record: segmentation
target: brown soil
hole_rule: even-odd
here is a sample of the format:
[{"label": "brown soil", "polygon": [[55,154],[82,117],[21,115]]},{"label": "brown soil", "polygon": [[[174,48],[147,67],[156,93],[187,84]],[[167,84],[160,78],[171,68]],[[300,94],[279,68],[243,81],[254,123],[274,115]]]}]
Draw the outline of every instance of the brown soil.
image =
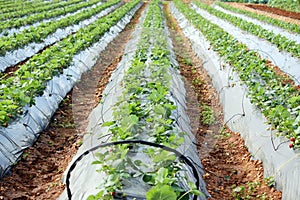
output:
[{"label": "brown soil", "polygon": [[[264,195],[269,199],[277,200],[281,199],[281,192],[276,190],[272,187],[267,186],[263,178],[263,171],[262,162],[251,160],[251,154],[248,152],[243,140],[238,133],[233,133],[226,129],[223,129],[223,120],[222,109],[218,101],[218,96],[212,85],[212,81],[202,66],[201,62],[193,52],[190,42],[184,36],[178,24],[170,14],[168,6],[165,6],[165,15],[167,19],[167,23],[171,31],[172,42],[175,48],[175,52],[180,65],[181,72],[185,79],[188,103],[188,113],[193,125],[198,124],[192,127],[196,135],[198,146],[198,151],[204,167],[205,173],[203,177],[207,184],[208,191],[212,195],[212,199],[220,200],[221,199],[235,199],[233,195],[233,188],[241,186],[246,188],[245,193],[240,196],[250,195],[254,199],[260,199]],[[207,104],[214,110],[215,116],[215,123],[209,126],[204,124],[199,116],[201,112],[200,104]],[[246,185],[248,184],[257,184],[254,191]]]},{"label": "brown soil", "polygon": [[[277,13],[266,10],[262,10],[249,7],[247,4],[239,3],[230,3],[231,6],[242,9],[259,14],[263,15],[280,20],[285,21],[291,23],[300,25],[300,20],[298,20],[294,18],[288,17],[284,15],[277,14]],[[270,9],[275,9],[276,11],[276,8],[272,8]],[[298,12],[297,15],[299,14]]]},{"label": "brown soil", "polygon": [[124,31],[112,42],[108,46],[102,53],[94,68],[82,76],[81,82],[78,83],[62,102],[59,108],[52,118],[51,122],[48,128],[42,132],[33,147],[28,148],[24,153],[19,163],[12,168],[11,175],[0,181],[0,199],[9,199],[22,200],[31,199],[35,200],[40,199],[57,199],[64,189],[64,185],[61,182],[62,175],[81,143],[82,136],[87,125],[87,118],[92,109],[99,102],[98,95],[102,91],[98,89],[98,84],[107,81],[110,76],[109,71],[113,70],[117,64],[124,51],[125,44],[129,39],[134,28],[144,7],[144,5],[137,13],[134,18],[126,27]]},{"label": "brown soil", "polygon": [[[74,87],[73,91],[64,99],[59,109],[53,117],[50,126],[40,136],[38,140],[33,147],[27,149],[23,155],[20,161],[12,170],[12,175],[6,178],[0,182],[0,199],[55,199],[60,195],[65,186],[61,183],[61,176],[81,142],[82,135],[87,124],[87,116],[101,98],[101,93],[107,81],[109,80],[110,74],[117,64],[123,53],[124,47],[129,38],[134,27],[143,8],[142,7],[123,33],[112,42],[102,54],[101,58],[93,69],[82,77],[82,81]],[[218,96],[213,88],[211,80],[201,65],[201,61],[194,54],[189,42],[183,35],[175,20],[167,13],[168,24],[171,29],[171,34],[176,54],[180,64],[180,69],[185,79],[187,93],[188,107],[188,112],[191,119],[193,130],[197,138],[199,154],[201,158],[206,172],[203,178],[207,183],[207,188],[214,199],[234,199],[232,196],[232,185],[241,186],[245,186],[247,182],[259,181],[262,184],[253,195],[261,195],[265,192],[267,197],[274,200],[281,199],[281,193],[265,185],[262,180],[263,172],[262,164],[257,161],[250,160],[251,156],[247,150],[242,139],[238,134],[227,131],[220,134],[219,131],[222,126],[222,110],[218,102]],[[216,121],[213,125],[209,126],[203,124],[199,116],[201,111],[200,104],[205,104],[211,106],[214,110]]]},{"label": "brown soil", "polygon": [[[21,66],[24,64],[34,56],[34,55],[32,56],[27,58],[14,65],[7,67],[4,71],[2,75],[4,76],[1,78],[6,78],[6,79],[13,76],[14,74],[19,68]],[[56,44],[66,38],[63,38],[59,40],[53,43],[54,44],[47,45],[37,52],[35,55],[40,54],[47,49],[50,48]],[[77,31],[73,31],[75,32],[71,32],[67,37],[68,37],[77,33]],[[122,3],[120,6],[121,6],[124,4]]]},{"label": "brown soil", "polygon": [[284,16],[295,19],[300,20],[300,13],[296,12],[289,11],[278,8],[267,6],[269,5],[255,4],[251,4],[247,5],[248,7],[259,10],[265,11],[279,15]]}]

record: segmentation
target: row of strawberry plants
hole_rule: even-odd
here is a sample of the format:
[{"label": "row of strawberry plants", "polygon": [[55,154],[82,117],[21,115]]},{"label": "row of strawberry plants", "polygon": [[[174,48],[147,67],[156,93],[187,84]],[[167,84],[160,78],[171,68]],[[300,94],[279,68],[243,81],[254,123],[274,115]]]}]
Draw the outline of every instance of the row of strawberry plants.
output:
[{"label": "row of strawberry plants", "polygon": [[48,11],[31,15],[25,18],[21,18],[13,20],[5,21],[0,22],[0,33],[8,29],[14,28],[18,28],[22,26],[30,25],[36,22],[38,22],[42,20],[56,17],[64,15],[75,12],[80,9],[83,8],[89,7],[98,3],[102,1],[100,0],[93,0],[86,2],[82,2],[66,6],[63,8],[59,8],[50,12]]},{"label": "row of strawberry plants", "polygon": [[107,3],[99,5],[96,7],[87,11],[83,11],[74,15],[63,18],[57,21],[50,21],[46,23],[42,23],[36,27],[31,27],[22,31],[20,33],[5,37],[0,37],[0,56],[3,55],[7,52],[15,50],[23,47],[33,42],[39,43],[43,41],[49,34],[54,33],[57,29],[66,27],[72,25],[77,24],[81,21],[89,18],[109,7],[116,4],[120,2],[120,0],[112,0]]},{"label": "row of strawberry plants", "polygon": [[[169,59],[170,53],[168,48],[161,10],[158,4],[159,0],[153,0],[150,5],[147,15],[144,22],[139,43],[134,57],[129,68],[125,73],[123,83],[123,92],[115,106],[113,114],[114,121],[104,123],[103,126],[108,126],[110,134],[112,134],[111,141],[141,139],[160,144],[173,148],[179,147],[183,142],[183,133],[173,128],[174,120],[171,116],[172,111],[177,108],[172,101],[167,98],[170,88],[171,75],[168,74],[168,68],[172,66]],[[195,195],[201,195],[193,183],[189,183],[190,190],[186,191],[179,182],[179,178],[188,179],[179,174],[182,172],[182,163],[176,161],[176,156],[172,153],[154,148],[147,148],[142,154],[153,162],[151,164],[145,163],[141,160],[131,160],[129,153],[136,148],[127,144],[123,144],[112,147],[103,153],[98,153],[98,160],[93,163],[101,165],[100,172],[107,174],[99,187],[100,191],[98,194],[89,196],[88,200],[99,199],[114,199],[114,195],[121,191],[124,187],[123,183],[125,179],[137,178],[144,181],[149,189],[146,195],[146,199],[155,199],[162,194],[161,199],[169,198],[169,200],[184,199],[189,199],[191,193]],[[135,172],[128,172],[133,168]]]},{"label": "row of strawberry plants", "polygon": [[285,78],[277,74],[268,66],[268,62],[260,57],[257,52],[249,50],[246,45],[240,43],[232,36],[216,25],[207,20],[198,14],[192,9],[179,0],[175,0],[175,5],[187,18],[209,41],[214,50],[229,64],[237,71],[241,80],[248,88],[248,95],[253,103],[259,108],[267,119],[269,124],[279,131],[277,134],[291,139],[291,147],[300,147],[300,100],[299,91],[289,83],[285,83],[287,78]]},{"label": "row of strawberry plants", "polygon": [[0,3],[1,14],[2,13],[9,12],[14,10],[18,8],[31,7],[34,5],[32,4],[39,6],[45,4],[49,4],[49,1],[38,0],[32,1],[27,1],[17,0],[13,1],[1,0]]},{"label": "row of strawberry plants", "polygon": [[278,34],[277,35],[272,32],[265,29],[260,26],[242,19],[241,18],[224,13],[218,10],[213,8],[207,4],[195,1],[194,4],[198,6],[199,8],[203,9],[216,16],[229,22],[242,29],[251,33],[272,43],[277,46],[278,49],[283,50],[284,50],[299,58],[300,58],[300,45],[296,43],[296,42]]},{"label": "row of strawberry plants", "polygon": [[59,8],[73,4],[74,4],[84,1],[82,0],[68,0],[70,1],[66,1],[60,2],[62,1],[52,2],[50,3],[40,7],[30,7],[26,9],[21,9],[17,11],[9,13],[6,13],[0,14],[0,20],[12,20],[15,18],[24,17],[22,16],[30,15],[36,13],[43,12],[47,11],[48,12],[54,9]]},{"label": "row of strawberry plants", "polygon": [[266,22],[275,26],[277,26],[292,32],[299,33],[300,35],[300,27],[299,25],[284,21],[270,17],[261,14],[255,13],[234,7],[229,4],[224,3],[220,2],[215,2],[215,4],[227,10],[233,11],[233,12],[246,15],[253,18]]},{"label": "row of strawberry plants", "polygon": [[22,108],[26,105],[33,105],[35,102],[34,98],[37,96],[42,95],[48,80],[51,80],[53,76],[59,76],[63,71],[63,69],[68,67],[71,63],[73,57],[81,51],[89,47],[99,40],[103,35],[106,32],[114,25],[130,10],[139,3],[139,0],[134,0],[117,9],[117,10],[104,17],[99,19],[93,23],[73,34],[63,39],[63,40],[48,48],[40,54],[34,56],[24,64],[20,66],[13,76],[6,78],[2,77],[0,81],[0,123],[6,127],[10,121],[22,113]]},{"label": "row of strawberry plants", "polygon": [[52,2],[39,0],[34,0],[36,1],[14,1],[11,3],[9,3],[6,1],[3,3],[0,2],[0,6],[1,12],[0,11],[1,15],[3,13],[13,12],[17,10],[18,9],[24,9],[35,6],[34,7],[36,8],[42,6],[44,6],[48,4],[53,3],[53,0]]}]

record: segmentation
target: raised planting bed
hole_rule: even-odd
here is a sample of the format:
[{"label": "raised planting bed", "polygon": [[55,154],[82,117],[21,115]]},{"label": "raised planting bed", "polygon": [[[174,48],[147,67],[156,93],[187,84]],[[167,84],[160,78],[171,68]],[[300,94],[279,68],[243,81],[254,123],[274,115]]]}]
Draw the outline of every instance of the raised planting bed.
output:
[{"label": "raised planting bed", "polygon": [[0,37],[1,46],[2,46],[0,54],[0,70],[3,71],[8,67],[16,64],[34,55],[45,48],[45,47],[50,46],[85,27],[96,22],[100,18],[106,15],[121,5],[120,0],[114,0],[107,3],[99,5],[95,8],[87,12],[83,11],[74,15],[63,18],[57,21],[50,21],[46,23],[41,24],[36,27],[31,27],[22,31],[22,32],[5,37]]},{"label": "raised planting bed", "polygon": [[60,199],[156,199],[166,199],[170,200],[183,199],[206,199],[209,195],[206,190],[205,185],[201,177],[203,172],[194,141],[194,137],[191,132],[188,118],[185,113],[185,90],[178,70],[172,47],[158,1],[152,1],[147,11],[142,15],[140,23],[127,46],[123,57],[105,89],[100,103],[91,114],[89,126],[83,143],[66,173],[65,180],[67,189]]},{"label": "raised planting bed", "polygon": [[[255,51],[259,54],[261,58],[265,59],[273,65],[277,67],[288,76],[293,80],[295,85],[300,85],[300,59],[296,58],[285,52],[278,50],[277,46],[272,44],[269,42],[256,36],[249,33],[245,32],[239,28],[230,23],[215,16],[198,7],[194,4],[191,4],[191,8],[195,10],[199,14],[203,17],[221,28],[241,43],[245,44],[248,49]],[[300,36],[299,41],[300,43]]]},{"label": "raised planting bed", "polygon": [[[266,118],[262,115],[268,116],[267,112],[259,106],[263,105],[263,98],[259,98],[260,104],[253,99],[253,95],[259,97],[259,92],[267,82],[263,81],[258,75],[258,71],[266,73],[262,77],[272,74],[272,71],[262,67],[258,62],[259,58],[256,54],[246,49],[242,49],[243,54],[234,54],[234,48],[245,48],[221,29],[203,18],[182,2],[175,0],[176,7],[172,5],[171,8],[172,12],[177,19],[185,34],[190,40],[196,53],[203,61],[204,66],[212,78],[216,89],[220,94],[220,99],[223,106],[224,116],[226,123],[233,131],[240,132],[244,139],[249,150],[253,154],[253,158],[262,160],[266,177],[275,176],[276,187],[282,191],[283,195],[283,199],[297,199],[299,192],[298,188],[300,184],[299,173],[300,169],[299,160],[299,150],[292,151],[289,147],[295,146],[295,139],[293,135],[285,139],[281,137],[275,137],[275,133],[279,135],[278,130],[282,131],[275,121],[278,119],[284,120],[283,111],[284,106],[279,103],[279,107],[274,108],[272,116]],[[247,59],[243,60],[242,56],[251,53],[255,58],[256,62],[247,63]],[[248,77],[243,73],[249,69],[252,76],[255,71],[255,76]],[[251,92],[254,82],[257,87],[256,93]],[[231,43],[226,48],[222,48],[221,43]],[[263,95],[265,98],[269,93],[265,87]],[[242,63],[248,66],[240,69],[238,66]],[[296,116],[290,118],[297,121],[298,110]],[[293,99],[298,98],[297,91],[294,97],[289,96]],[[272,108],[267,102],[269,112]],[[276,98],[281,103],[286,101]],[[231,62],[237,58],[239,62]],[[280,87],[290,87],[285,84]],[[274,103],[275,98],[271,98],[272,103]],[[295,126],[290,131],[294,132]],[[275,83],[275,75],[272,82]],[[300,137],[297,135],[298,143]],[[299,103],[295,104],[296,108]],[[269,127],[266,123],[270,123]],[[233,72],[232,68],[236,69]],[[285,144],[290,142],[290,145]],[[255,68],[255,66],[262,69]],[[262,111],[257,108],[260,107]],[[179,10],[183,13],[182,15]]]},{"label": "raised planting bed", "polygon": [[244,30],[250,33],[266,40],[276,45],[279,50],[287,51],[287,52],[296,57],[300,58],[300,44],[280,34],[276,34],[272,31],[267,30],[262,27],[261,26],[232,15],[224,13],[216,9],[215,9],[208,5],[200,2],[194,2],[198,7],[204,9],[210,13],[229,22],[243,30]]},{"label": "raised planting bed", "polygon": [[237,7],[230,5],[232,4],[227,4],[220,2],[215,2],[215,4],[225,9],[241,14],[246,15],[253,18],[260,20],[273,25],[276,26],[280,27],[287,30],[300,34],[300,27],[299,25],[288,22],[270,17],[265,15],[256,13],[240,8],[235,8]]},{"label": "raised planting bed", "polygon": [[[113,40],[129,21],[135,12],[141,4],[137,0],[126,4],[118,9],[114,12],[98,20],[93,24],[89,26],[57,44],[60,48],[58,50],[56,45],[53,48],[43,52],[44,59],[38,55],[34,57],[17,71],[14,76],[2,81],[2,86],[5,85],[2,89],[1,113],[6,115],[5,113],[9,112],[4,105],[7,103],[11,105],[11,109],[20,109],[22,114],[15,113],[17,118],[6,127],[1,127],[0,142],[1,140],[0,149],[0,176],[2,177],[7,173],[11,166],[17,162],[21,155],[24,149],[32,145],[37,138],[39,134],[48,124],[51,117],[57,108],[60,102],[72,88],[76,81],[80,80],[81,74],[89,69],[94,65],[99,54],[106,46],[109,42]],[[21,99],[12,101],[4,100],[11,95],[4,94],[9,91],[13,93],[18,90],[21,95],[16,95]],[[14,85],[16,79],[27,82],[22,84],[23,88],[18,85]],[[16,102],[21,103],[17,107],[11,102]],[[64,62],[64,68],[56,62]],[[58,66],[62,70],[55,74]],[[39,59],[39,66],[33,65]],[[51,69],[48,62],[53,64]],[[30,95],[25,91],[31,91]],[[63,54],[57,52],[62,50]],[[48,55],[50,59],[45,59]],[[49,67],[45,70],[45,65]],[[21,77],[27,76],[26,79]],[[81,45],[83,41],[85,45]],[[57,59],[55,63],[53,59]],[[32,69],[28,71],[28,67]],[[28,86],[28,90],[24,88]]]}]

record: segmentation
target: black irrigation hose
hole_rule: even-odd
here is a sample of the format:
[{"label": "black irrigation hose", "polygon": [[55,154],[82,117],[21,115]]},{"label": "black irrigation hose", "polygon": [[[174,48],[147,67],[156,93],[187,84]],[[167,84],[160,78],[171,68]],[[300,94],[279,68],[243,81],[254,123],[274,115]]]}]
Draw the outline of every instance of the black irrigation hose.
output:
[{"label": "black irrigation hose", "polygon": [[[72,198],[72,194],[70,188],[70,179],[71,173],[75,168],[77,164],[83,157],[96,150],[100,148],[101,148],[114,145],[125,144],[140,144],[147,145],[163,149],[167,151],[169,151],[173,153],[191,167],[195,176],[196,180],[196,186],[199,190],[200,186],[200,176],[195,166],[192,161],[191,162],[188,158],[178,151],[172,148],[163,145],[150,142],[141,140],[125,140],[123,141],[119,141],[101,144],[91,148],[87,150],[83,153],[73,162],[68,171],[66,177],[66,181],[67,195],[69,200],[73,199]],[[197,200],[197,196],[195,195],[194,194],[193,200]]]}]

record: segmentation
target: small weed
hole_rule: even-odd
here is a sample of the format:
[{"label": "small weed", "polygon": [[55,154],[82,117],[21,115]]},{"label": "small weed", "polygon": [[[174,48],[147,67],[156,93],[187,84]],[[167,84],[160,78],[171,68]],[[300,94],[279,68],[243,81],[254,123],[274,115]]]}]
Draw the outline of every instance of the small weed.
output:
[{"label": "small weed", "polygon": [[186,57],[184,59],[183,57],[182,63],[185,65],[189,66],[193,66],[192,60],[190,58]]},{"label": "small weed", "polygon": [[181,36],[176,36],[175,39],[177,42],[181,42],[182,40]]},{"label": "small weed", "polygon": [[202,123],[206,125],[212,125],[215,121],[214,113],[211,107],[208,106],[204,104],[202,105],[201,106],[201,111],[202,109],[201,115]]},{"label": "small weed", "polygon": [[269,176],[269,177],[264,178],[264,182],[267,186],[272,187],[276,186],[275,185],[275,180],[273,176]]},{"label": "small weed", "polygon": [[66,128],[76,128],[76,125],[75,124],[70,122],[65,122],[67,123],[63,123],[59,124],[59,127]]},{"label": "small weed", "polygon": [[231,137],[231,134],[227,132],[226,128],[224,125],[220,130],[220,134],[216,136],[216,137],[224,139]]},{"label": "small weed", "polygon": [[83,140],[79,140],[78,142],[77,140],[77,145],[80,146],[83,144]]},{"label": "small weed", "polygon": [[233,190],[232,189],[233,193],[232,194],[235,200],[247,200],[256,199],[263,200],[267,199],[266,194],[264,193],[260,195],[261,194],[257,194],[257,190],[261,187],[261,183],[258,181],[255,181],[251,182],[247,182],[246,186],[238,186],[234,185],[232,186]]},{"label": "small weed", "polygon": [[29,155],[28,153],[23,153],[22,158],[23,159],[25,160]]}]

